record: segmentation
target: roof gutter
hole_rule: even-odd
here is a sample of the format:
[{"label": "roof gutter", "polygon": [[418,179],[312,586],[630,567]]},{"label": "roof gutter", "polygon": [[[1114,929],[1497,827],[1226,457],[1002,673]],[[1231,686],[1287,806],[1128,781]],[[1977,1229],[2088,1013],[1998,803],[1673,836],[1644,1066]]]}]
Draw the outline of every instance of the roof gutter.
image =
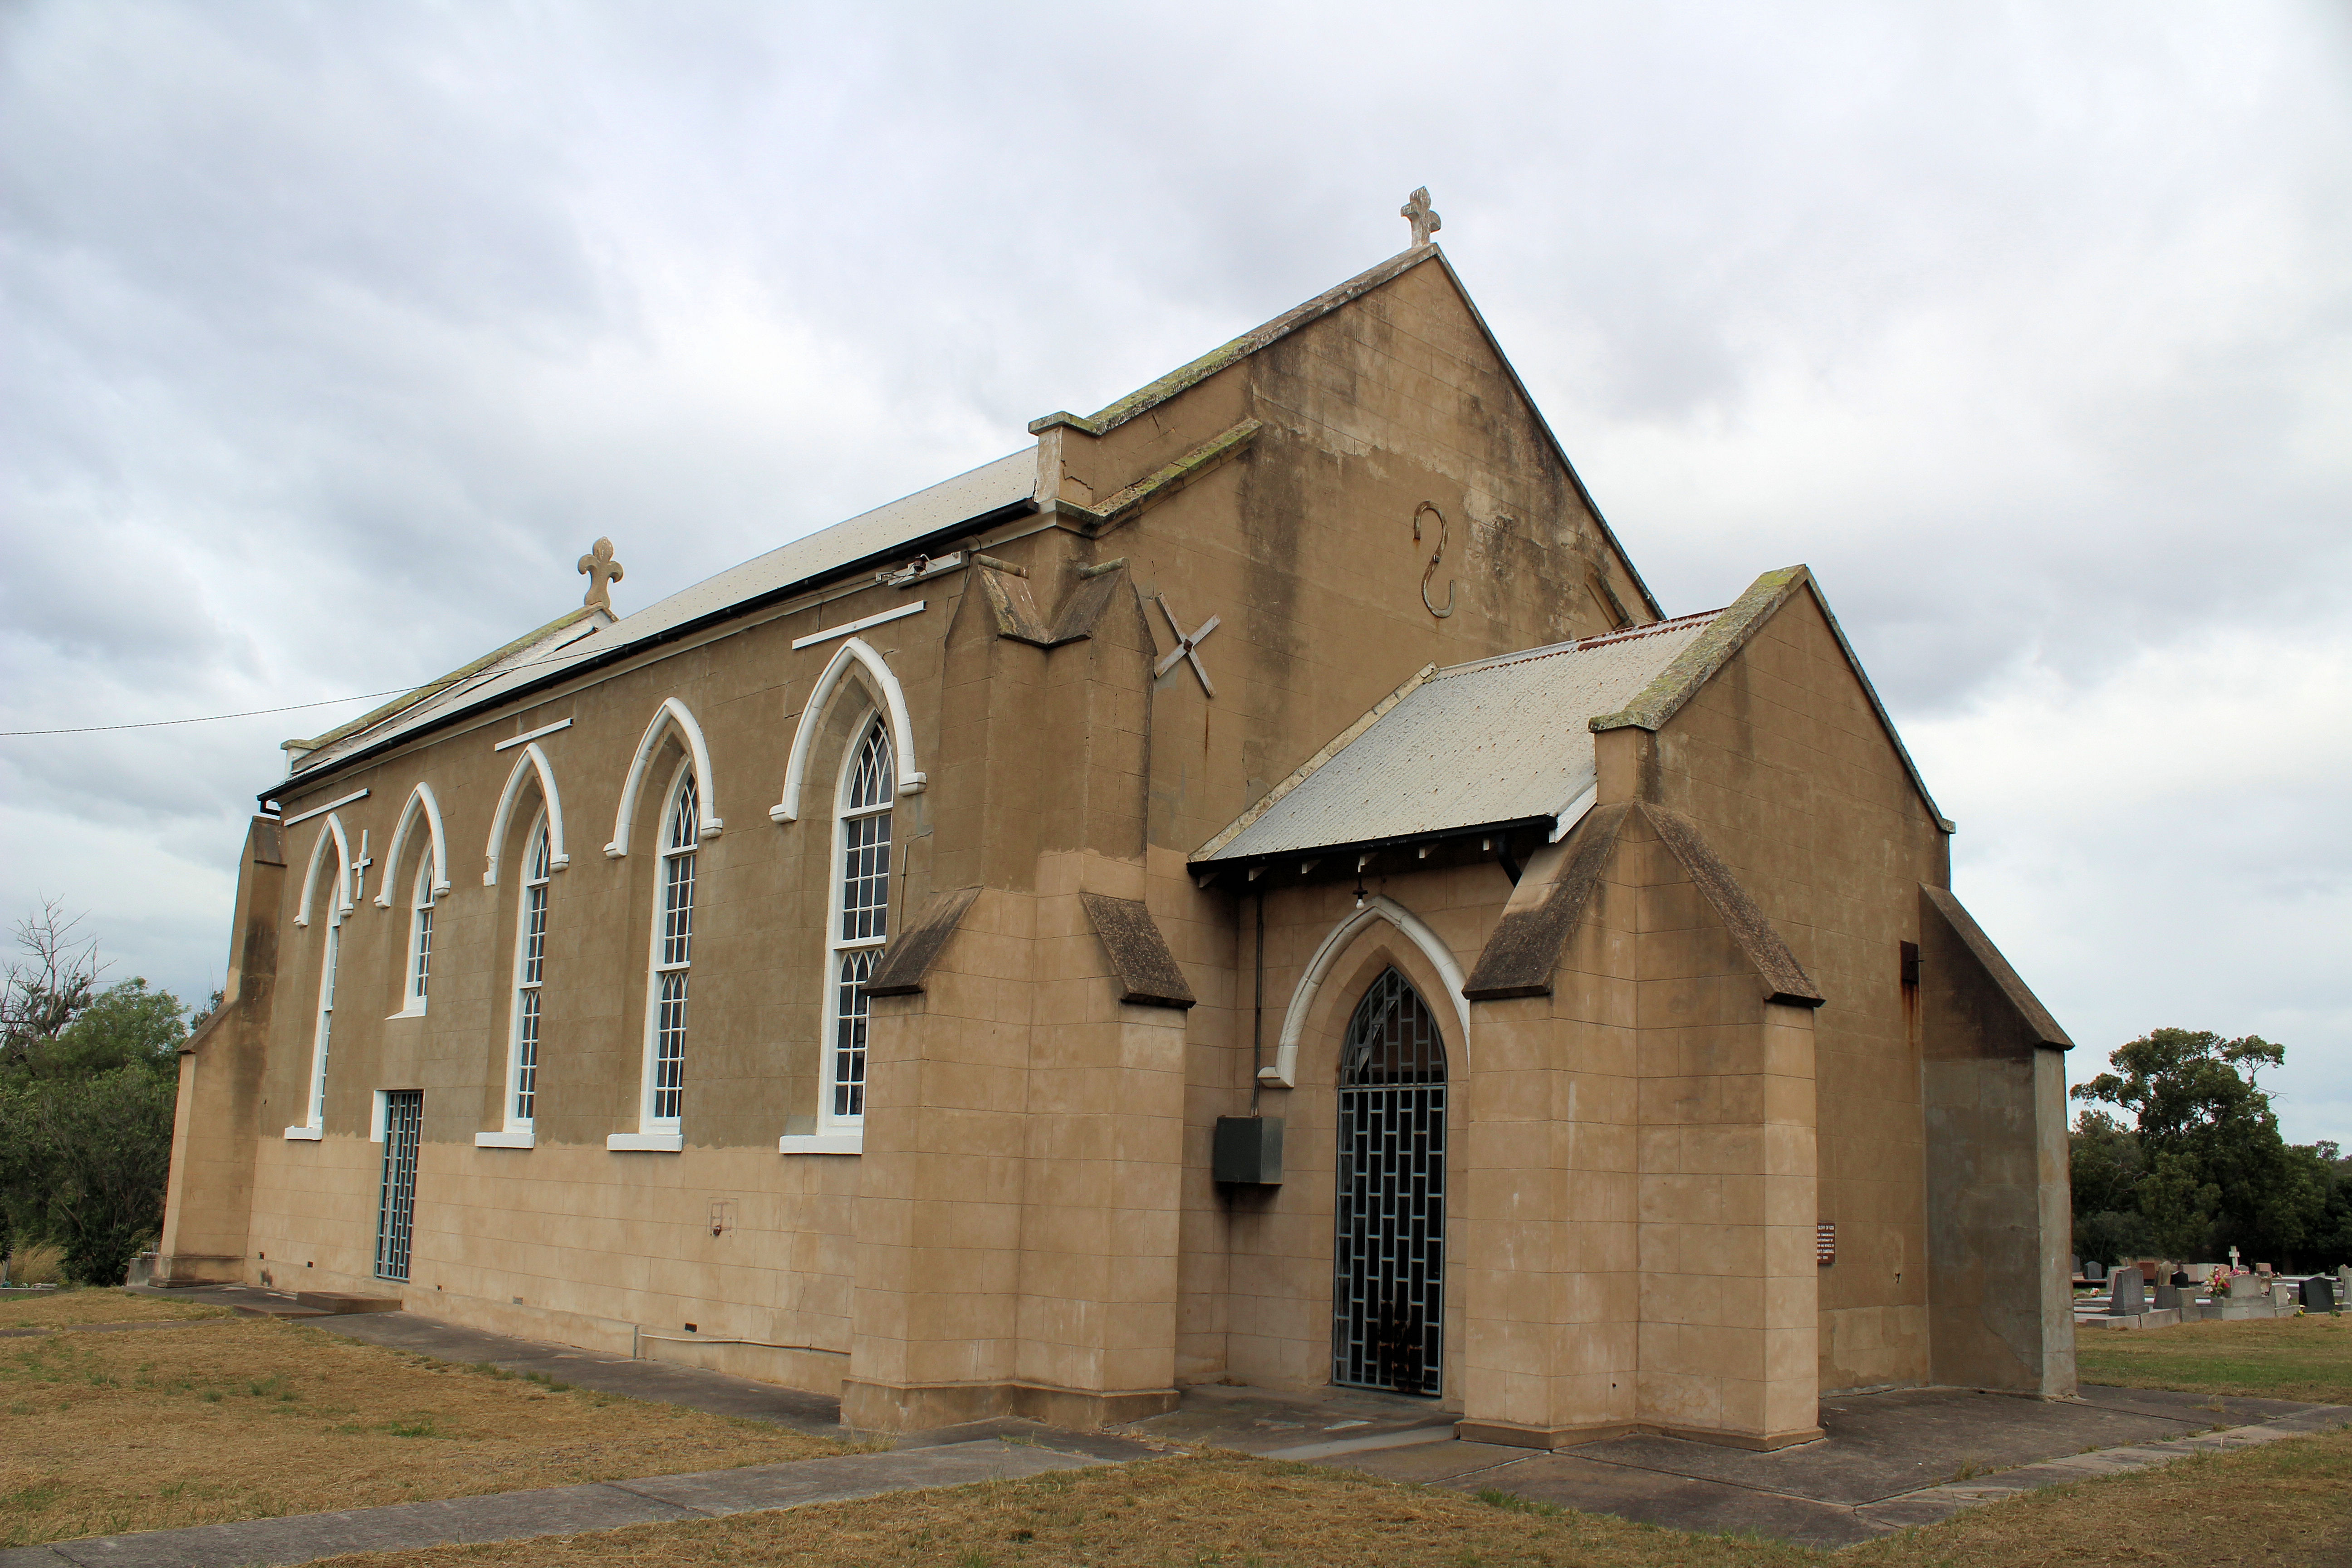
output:
[{"label": "roof gutter", "polygon": [[316,774],[298,774],[256,795],[265,812],[299,784],[304,788],[494,706],[517,700],[613,665],[635,655],[677,641],[865,570],[958,536],[1039,511],[1034,496],[904,540],[883,551],[871,552],[815,575],[774,588],[589,658],[502,693],[493,700],[475,706],[454,706],[448,712],[323,765]]},{"label": "roof gutter", "polygon": [[1549,813],[1529,816],[1341,844],[1305,847],[1275,852],[1190,862],[1190,871],[1202,885],[1227,871],[1244,868],[1255,873],[1287,861],[1299,860],[1310,867],[1325,860],[1378,853],[1383,850],[1429,847],[1475,837],[1498,837],[1528,828],[1542,828],[1549,833],[1558,818]]}]

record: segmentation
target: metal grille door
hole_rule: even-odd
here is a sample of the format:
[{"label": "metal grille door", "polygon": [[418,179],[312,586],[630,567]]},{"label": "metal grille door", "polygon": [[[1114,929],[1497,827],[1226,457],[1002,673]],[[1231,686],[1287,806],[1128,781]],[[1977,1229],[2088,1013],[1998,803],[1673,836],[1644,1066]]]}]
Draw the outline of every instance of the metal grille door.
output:
[{"label": "metal grille door", "polygon": [[1433,1397],[1441,1393],[1445,1064],[1442,1036],[1423,999],[1395,969],[1375,980],[1349,1022],[1340,1081],[1334,1286],[1334,1382]]},{"label": "metal grille door", "polygon": [[385,1093],[384,1157],[374,1273],[380,1278],[405,1281],[409,1273],[418,1154],[421,1140],[423,1090],[393,1090]]}]

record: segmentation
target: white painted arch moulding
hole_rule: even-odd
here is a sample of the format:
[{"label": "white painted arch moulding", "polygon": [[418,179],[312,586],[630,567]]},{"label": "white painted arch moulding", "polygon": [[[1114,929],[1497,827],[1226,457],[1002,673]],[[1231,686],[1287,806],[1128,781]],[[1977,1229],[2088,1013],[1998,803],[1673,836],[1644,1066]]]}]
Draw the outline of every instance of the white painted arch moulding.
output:
[{"label": "white painted arch moulding", "polygon": [[394,885],[411,829],[421,813],[427,825],[433,868],[431,892],[436,900],[449,891],[446,840],[441,812],[430,784],[421,781],[413,789],[400,816],[387,853],[385,875],[378,880],[380,890],[373,902],[380,908],[390,909]]},{"label": "white painted arch moulding", "polygon": [[331,916],[336,921],[351,912],[351,857],[346,835],[338,815],[331,811],[318,833],[305,874],[300,904],[294,922],[300,928],[310,925],[315,885],[327,846],[332,842],[338,858],[338,872]]},{"label": "white painted arch moulding", "polygon": [[803,781],[815,738],[832,700],[852,661],[864,667],[882,695],[898,773],[898,794],[907,796],[923,792],[928,777],[918,770],[904,689],[881,654],[862,639],[853,636],[839,648],[820,675],[803,708],[792,746],[782,798],[768,815],[779,825],[797,820]]},{"label": "white painted arch moulding", "polygon": [[1375,921],[1386,921],[1426,957],[1439,973],[1462,1028],[1465,1047],[1470,1029],[1469,1005],[1462,994],[1465,979],[1451,951],[1430,927],[1409,910],[1386,895],[1373,895],[1362,909],[1353,911],[1328,932],[1314,953],[1296,990],[1285,1017],[1273,1065],[1260,1069],[1259,1082],[1269,1087],[1296,1088],[1298,1046],[1309,1011],[1330,967],[1356,935]]},{"label": "white painted arch moulding", "polygon": [[614,859],[628,854],[630,825],[644,776],[666,731],[674,724],[685,744],[696,781],[698,807],[702,815],[699,836],[704,840],[718,837],[724,824],[718,814],[707,744],[696,720],[680,699],[666,698],[651,720],[638,745],[617,807],[614,837],[605,847],[604,854]]},{"label": "white painted arch moulding", "polygon": [[526,780],[536,776],[548,818],[551,870],[561,870],[570,864],[564,843],[562,805],[551,762],[536,742],[527,743],[509,775],[498,804],[486,848],[486,868],[483,879],[485,887],[497,885],[502,848]]}]

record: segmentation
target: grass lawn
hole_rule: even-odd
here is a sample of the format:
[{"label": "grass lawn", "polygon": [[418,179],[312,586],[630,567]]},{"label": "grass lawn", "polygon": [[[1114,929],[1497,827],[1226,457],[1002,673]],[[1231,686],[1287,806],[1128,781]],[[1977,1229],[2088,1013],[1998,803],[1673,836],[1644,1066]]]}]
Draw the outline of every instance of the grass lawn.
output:
[{"label": "grass lawn", "polygon": [[186,1321],[235,1316],[228,1309],[135,1294],[122,1289],[63,1288],[37,1293],[0,1296],[0,1330],[110,1323]]},{"label": "grass lawn", "polygon": [[82,1322],[148,1316],[155,1326],[98,1333],[64,1327],[46,1334],[0,1339],[0,1547],[101,1534],[778,1461],[844,1451],[841,1446],[772,1426],[564,1387],[343,1340],[298,1322],[232,1317],[186,1323],[171,1321],[205,1309],[96,1289],[0,1309],[11,1327],[14,1313],[86,1313]]},{"label": "grass lawn", "polygon": [[2336,1563],[2352,1553],[2352,1433],[2336,1433],[2041,1492],[1830,1555],[1765,1541],[1685,1534],[1601,1517],[1494,1502],[1294,1464],[1210,1454],[784,1511],[494,1545],[334,1558],[337,1568],[581,1568],[623,1561],[656,1568],[719,1568],[741,1563],[916,1568],[2016,1568],[2050,1563],[2192,1568]]},{"label": "grass lawn", "polygon": [[2313,1316],[2239,1321],[2203,1321],[2147,1331],[2083,1330],[2076,1336],[2078,1374],[2082,1383],[2336,1404],[2352,1405],[2352,1317]]}]

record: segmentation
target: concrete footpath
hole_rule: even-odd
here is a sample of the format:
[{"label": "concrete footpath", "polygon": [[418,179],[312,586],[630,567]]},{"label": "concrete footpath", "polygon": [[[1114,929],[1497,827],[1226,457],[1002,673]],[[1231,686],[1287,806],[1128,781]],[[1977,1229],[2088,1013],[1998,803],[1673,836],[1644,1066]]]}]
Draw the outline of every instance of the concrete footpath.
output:
[{"label": "concrete footpath", "polygon": [[[249,1564],[296,1564],[348,1552],[402,1551],[608,1530],[628,1525],[702,1519],[864,1498],[919,1488],[947,1487],[1089,1467],[1118,1459],[997,1436],[914,1449],[848,1455],[717,1471],[664,1476],[70,1541],[0,1552],[0,1568],[238,1568]],[[1124,1444],[1138,1458],[1154,1452],[1139,1445]]]}]

